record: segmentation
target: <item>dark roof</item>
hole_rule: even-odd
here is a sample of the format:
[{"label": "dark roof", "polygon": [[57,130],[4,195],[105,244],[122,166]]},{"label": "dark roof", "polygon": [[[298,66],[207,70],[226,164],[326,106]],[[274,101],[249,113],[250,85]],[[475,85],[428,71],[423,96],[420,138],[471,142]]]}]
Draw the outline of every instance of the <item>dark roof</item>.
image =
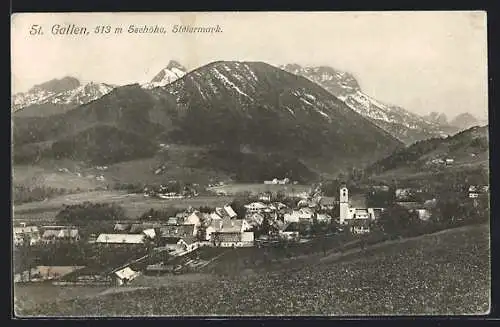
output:
[{"label": "dark roof", "polygon": [[295,222],[291,222],[286,225],[283,230],[285,232],[295,232],[300,231],[300,227],[299,223]]},{"label": "dark roof", "polygon": [[188,237],[192,237],[194,232],[195,225],[167,225],[169,226],[164,226],[160,228],[160,235],[162,238],[169,237],[179,237],[183,238]]}]

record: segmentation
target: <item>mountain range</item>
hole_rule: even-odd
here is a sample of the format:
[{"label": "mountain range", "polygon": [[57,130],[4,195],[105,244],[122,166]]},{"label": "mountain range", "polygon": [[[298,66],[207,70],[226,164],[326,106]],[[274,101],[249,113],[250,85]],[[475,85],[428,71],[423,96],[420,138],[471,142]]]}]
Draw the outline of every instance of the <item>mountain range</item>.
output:
[{"label": "mountain range", "polygon": [[[84,161],[94,164],[111,164],[123,161],[156,156],[159,144],[194,145],[203,155],[189,164],[194,167],[205,166],[257,180],[282,175],[311,177],[317,170],[336,170],[344,166],[369,162],[387,155],[403,145],[388,133],[351,109],[341,100],[309,80],[261,62],[214,62],[192,71],[167,85],[150,88],[138,84],[116,87],[100,98],[59,114],[43,117],[14,117],[13,139],[15,161],[25,163],[45,157],[60,159],[67,158]],[[244,171],[249,162],[256,163],[265,173],[256,172],[249,175]],[[221,156],[230,160],[220,161]]]},{"label": "mountain range", "polygon": [[434,138],[417,142],[408,147],[396,151],[388,157],[378,161],[366,169],[368,173],[376,175],[392,175],[396,174],[408,176],[414,174],[435,174],[445,171],[472,169],[478,168],[487,170],[489,165],[489,136],[488,125],[484,126],[476,126],[460,132],[452,136],[444,138]]},{"label": "mountain range", "polygon": [[85,84],[81,84],[79,80],[73,77],[65,77],[60,79],[56,79],[34,86],[28,92],[14,94],[12,98],[12,106],[13,116],[18,117],[41,117],[61,113],[81,105],[98,99],[108,93],[116,86],[104,83],[98,83],[92,82]]},{"label": "mountain range", "polygon": [[446,123],[420,116],[400,107],[384,103],[371,97],[363,92],[358,82],[352,74],[334,69],[334,68],[326,66],[310,67],[303,67],[297,64],[289,64],[279,67],[294,74],[302,76],[318,84],[341,100],[349,107],[361,115],[365,117],[381,128],[387,131],[393,136],[408,145],[416,141],[434,137],[446,136],[457,132],[459,129],[452,125]]},{"label": "mountain range", "polygon": [[81,84],[77,79],[70,77],[54,80],[35,86],[27,92],[13,96],[13,126],[14,163],[33,164],[45,159],[57,160],[68,159],[95,165],[155,159],[167,168],[169,164],[192,170],[217,171],[238,180],[252,181],[282,176],[308,181],[324,173],[332,174],[351,167],[365,167],[416,140],[445,135],[455,129],[430,117],[424,118],[398,107],[382,103],[363,93],[356,79],[351,74],[328,67],[305,68],[294,64],[278,68],[261,62],[219,61],[189,71],[176,61],[171,61],[149,83],[120,86],[98,83]]}]

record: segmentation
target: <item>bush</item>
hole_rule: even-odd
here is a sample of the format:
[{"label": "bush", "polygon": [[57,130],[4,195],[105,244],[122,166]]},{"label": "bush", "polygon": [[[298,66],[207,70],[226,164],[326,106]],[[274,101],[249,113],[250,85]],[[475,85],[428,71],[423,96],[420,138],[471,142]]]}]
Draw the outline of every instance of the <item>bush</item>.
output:
[{"label": "bush", "polygon": [[32,187],[28,187],[20,185],[15,185],[13,191],[13,200],[15,204],[37,201],[42,201],[46,199],[65,194],[69,193],[68,189],[59,188],[55,188],[43,186]]},{"label": "bush", "polygon": [[173,217],[178,213],[182,211],[183,210],[174,207],[168,206],[164,208],[159,210],[157,210],[152,208],[143,213],[139,218],[141,220],[166,220],[171,217]]},{"label": "bush", "polygon": [[123,220],[127,218],[124,209],[119,205],[112,203],[92,203],[87,201],[80,204],[72,205],[64,205],[63,209],[56,215],[56,220],[61,222],[70,223],[93,221]]}]

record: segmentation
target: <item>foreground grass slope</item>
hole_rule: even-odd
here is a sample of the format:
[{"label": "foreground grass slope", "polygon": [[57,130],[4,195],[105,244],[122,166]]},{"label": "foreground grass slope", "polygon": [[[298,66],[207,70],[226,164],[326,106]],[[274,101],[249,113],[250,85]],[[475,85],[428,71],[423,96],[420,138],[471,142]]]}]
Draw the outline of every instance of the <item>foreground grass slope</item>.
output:
[{"label": "foreground grass slope", "polygon": [[271,272],[266,274],[231,277],[222,277],[210,283],[198,283],[138,291],[91,298],[50,303],[28,310],[17,309],[19,315],[77,316],[184,315],[370,315],[469,314],[483,314],[489,311],[490,281],[489,248],[489,226],[482,225],[455,229],[372,249],[338,262],[311,262],[297,269]]}]

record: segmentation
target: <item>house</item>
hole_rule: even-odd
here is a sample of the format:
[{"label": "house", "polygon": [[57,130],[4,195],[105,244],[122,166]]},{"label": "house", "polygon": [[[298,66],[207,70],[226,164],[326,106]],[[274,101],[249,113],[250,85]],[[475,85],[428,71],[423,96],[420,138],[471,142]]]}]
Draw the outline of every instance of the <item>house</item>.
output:
[{"label": "house", "polygon": [[409,211],[411,213],[416,213],[420,219],[424,221],[428,220],[431,216],[431,214],[430,209],[435,205],[435,201],[430,200],[432,201],[426,201],[425,203],[413,202],[397,202],[397,204],[403,207]]},{"label": "house", "polygon": [[289,178],[279,179],[275,178],[272,180],[268,180],[264,181],[264,184],[270,185],[274,185],[278,184],[282,185],[291,183]]},{"label": "house", "polygon": [[185,220],[185,218],[180,218],[176,216],[177,217],[169,217],[167,220],[166,224],[171,225],[183,224]]},{"label": "house", "polygon": [[260,201],[269,202],[271,201],[271,195],[269,192],[267,193],[260,194],[258,198]]},{"label": "house", "polygon": [[222,207],[218,207],[215,209],[215,213],[222,218],[228,218],[233,219],[237,218],[237,215],[233,209],[230,205],[226,205]]},{"label": "house", "polygon": [[245,220],[247,222],[253,227],[261,226],[264,220],[264,216],[260,213],[254,213],[256,212],[249,214],[246,215]]},{"label": "house", "polygon": [[408,199],[409,198],[413,195],[413,193],[412,189],[408,188],[399,188],[395,190],[395,194],[396,200],[400,200],[399,201]]},{"label": "house", "polygon": [[195,211],[185,219],[183,225],[193,225],[194,227],[192,232],[192,236],[196,236],[200,227],[202,226],[202,222],[206,220],[204,214],[199,211]]},{"label": "house", "polygon": [[130,230],[132,224],[128,223],[116,223],[114,226],[114,231],[117,232],[124,232]]},{"label": "house", "polygon": [[146,237],[150,239],[154,239],[156,237],[156,233],[154,228],[149,228],[151,229],[146,229],[142,232]]},{"label": "house", "polygon": [[471,198],[475,199],[478,198],[483,195],[488,193],[489,191],[489,186],[487,185],[482,186],[478,185],[470,185],[468,191],[468,197]]},{"label": "house", "polygon": [[96,244],[119,245],[141,245],[145,244],[146,236],[145,234],[100,234],[97,238],[95,242]]},{"label": "house", "polygon": [[115,278],[115,282],[117,286],[127,285],[128,283],[139,276],[140,274],[139,272],[132,270],[129,266],[114,272],[113,274]]},{"label": "house", "polygon": [[[180,220],[184,221],[190,214],[194,212],[195,211],[191,208],[189,208],[186,210],[178,213],[174,216],[179,220]],[[181,221],[180,223],[182,223]]]},{"label": "house", "polygon": [[261,202],[254,202],[243,206],[246,208],[247,213],[260,212],[258,213],[263,212],[263,210],[268,208],[268,206]]},{"label": "house", "polygon": [[59,228],[59,226],[55,226],[50,229],[45,229],[43,233],[41,238],[42,242],[47,244],[51,243],[67,241],[65,242],[76,242],[80,240],[79,230],[75,228]]},{"label": "house", "polygon": [[333,218],[329,215],[325,213],[319,213],[316,215],[316,219],[318,222],[325,223],[330,223],[332,219]]},{"label": "house", "polygon": [[226,247],[241,246],[253,246],[253,232],[247,232],[252,228],[250,224],[246,221],[242,219],[230,219],[226,218],[221,220],[213,221],[210,226],[214,229],[211,233],[210,238],[211,242],[216,246]]},{"label": "house", "polygon": [[188,224],[181,224],[177,225],[173,225],[165,226],[159,229],[159,241],[160,245],[164,246],[173,251],[188,251],[192,250],[197,246],[196,243],[197,240],[195,232],[196,230],[194,224],[186,225]]},{"label": "house", "polygon": [[450,158],[446,158],[445,161],[446,165],[449,165],[454,163],[454,159]]},{"label": "house", "polygon": [[369,220],[365,219],[353,219],[349,221],[349,227],[350,231],[354,234],[365,234],[370,232],[370,227]]},{"label": "house", "polygon": [[287,223],[285,224],[280,232],[280,235],[284,238],[290,240],[295,240],[299,238],[300,236],[300,231],[301,229],[299,223],[295,222],[290,222],[292,223]]},{"label": "house", "polygon": [[24,224],[21,226],[17,227],[13,227],[13,240],[15,245],[17,246],[22,245],[26,242],[30,245],[34,245],[38,243],[41,239],[39,230],[37,226],[27,226]]},{"label": "house", "polygon": [[291,223],[293,222],[298,223],[300,219],[300,212],[296,210],[292,210],[291,212],[288,212],[283,215],[283,218],[285,223]]},{"label": "house", "polygon": [[336,198],[334,197],[321,197],[320,201],[319,202],[320,207],[323,209],[331,210],[335,208],[336,200]]}]

